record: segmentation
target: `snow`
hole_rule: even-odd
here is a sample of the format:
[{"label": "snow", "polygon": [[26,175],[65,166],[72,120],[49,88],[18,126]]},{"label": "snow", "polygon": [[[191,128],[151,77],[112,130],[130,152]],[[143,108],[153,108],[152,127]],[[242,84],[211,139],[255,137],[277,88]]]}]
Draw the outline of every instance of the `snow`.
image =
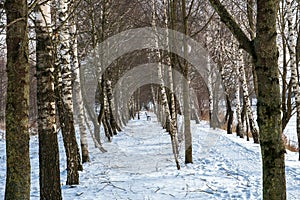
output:
[{"label": "snow", "polygon": [[[80,173],[80,185],[70,187],[65,185],[66,177],[66,166],[61,134],[59,134],[61,166],[61,179],[63,198],[68,200],[79,199],[85,200],[96,199],[216,199],[262,199],[261,164],[260,147],[252,142],[248,142],[233,135],[228,135],[222,130],[212,130],[207,123],[203,121],[199,124],[192,123],[194,160],[193,164],[185,165],[183,158],[184,146],[181,146],[181,170],[177,170],[173,158],[169,135],[161,128],[154,114],[150,113],[152,121],[147,121],[145,116],[141,114],[141,120],[131,120],[123,131],[113,138],[112,143],[104,142],[104,146],[108,152],[102,154],[93,144],[90,138],[89,143],[91,162],[84,165],[84,171]],[[297,159],[298,153],[288,152],[286,155],[287,199],[293,200],[298,198],[300,187],[300,163]],[[32,136],[30,144],[31,154],[32,176],[31,199],[39,199],[38,160],[38,141],[37,136]],[[4,199],[5,181],[5,159],[5,140],[0,140],[0,199]]]}]

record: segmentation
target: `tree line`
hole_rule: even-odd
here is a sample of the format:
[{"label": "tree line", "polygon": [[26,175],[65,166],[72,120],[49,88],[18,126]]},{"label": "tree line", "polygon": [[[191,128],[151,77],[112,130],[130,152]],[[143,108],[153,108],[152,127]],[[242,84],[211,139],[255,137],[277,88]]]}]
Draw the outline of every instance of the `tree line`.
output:
[{"label": "tree line", "polygon": [[[138,117],[142,106],[152,102],[157,116],[162,125],[170,134],[176,168],[180,170],[178,144],[185,141],[185,163],[193,163],[190,121],[194,118],[197,122],[204,118],[208,119],[212,128],[224,126],[230,135],[235,127],[238,137],[252,137],[254,142],[260,144],[263,163],[263,199],[286,199],[285,169],[284,156],[285,150],[282,134],[292,116],[297,115],[297,133],[299,146],[300,137],[299,58],[300,53],[299,24],[299,2],[288,0],[253,0],[222,2],[218,0],[163,0],[159,1],[129,0],[118,1],[104,0],[78,0],[36,1],[32,2],[9,0],[1,4],[1,30],[7,41],[1,40],[0,83],[1,98],[0,105],[1,112],[0,121],[5,124],[6,134],[7,169],[5,199],[30,199],[30,167],[29,150],[30,130],[36,127],[39,139],[40,191],[40,199],[62,199],[61,195],[57,133],[61,129],[67,160],[67,185],[79,184],[79,172],[83,168],[82,163],[90,162],[87,139],[89,132],[97,148],[104,153],[100,129],[103,125],[105,136],[109,142],[131,118]],[[207,59],[215,64],[209,66],[207,82],[187,60],[174,53],[172,43],[176,42],[176,36],[167,31],[166,50],[160,50],[161,41],[159,37],[154,39],[154,48],[131,52],[116,59],[103,73],[90,71],[81,67],[83,61],[92,54],[98,45],[114,35],[125,30],[152,26],[154,32],[158,33],[158,28],[172,29],[192,38],[203,46],[208,53]],[[129,99],[116,99],[113,92],[122,77],[129,71],[140,65],[149,61],[158,63],[151,74],[157,78],[157,84],[149,83],[133,89]],[[218,85],[215,81],[215,72],[220,73],[220,82],[225,90],[223,98],[216,92]],[[251,98],[257,99],[257,126],[255,120]],[[185,78],[177,89],[175,70]],[[188,56],[189,49],[188,42],[184,40],[182,49],[184,57]],[[76,139],[75,124],[79,125],[80,141],[80,149]],[[178,125],[178,115],[184,115],[183,128]],[[96,111],[88,105],[98,105]],[[100,63],[104,62],[100,55]]]}]

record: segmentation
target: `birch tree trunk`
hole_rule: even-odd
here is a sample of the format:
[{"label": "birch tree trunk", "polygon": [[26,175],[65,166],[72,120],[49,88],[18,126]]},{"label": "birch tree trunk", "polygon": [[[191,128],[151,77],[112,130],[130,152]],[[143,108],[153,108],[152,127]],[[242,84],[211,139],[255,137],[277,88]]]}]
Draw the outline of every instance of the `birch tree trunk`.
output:
[{"label": "birch tree trunk", "polygon": [[30,200],[30,166],[29,143],[29,100],[29,61],[28,38],[28,26],[27,22],[28,18],[28,6],[26,0],[12,0],[10,1],[5,1],[6,21],[8,26],[6,30],[7,58],[7,78],[8,76],[6,111],[5,115],[6,129],[6,175],[5,200],[11,200],[15,199]]},{"label": "birch tree trunk", "polygon": [[227,109],[226,113],[227,127],[227,134],[232,134],[232,130],[233,116],[234,113],[233,112],[231,104],[231,100],[228,94],[228,92],[225,97],[226,99],[226,111]]},{"label": "birch tree trunk", "polygon": [[200,124],[200,120],[198,112],[199,107],[197,97],[195,93],[193,93],[192,105],[193,115],[194,115],[196,124]]},{"label": "birch tree trunk", "polygon": [[[218,61],[218,68],[221,75],[221,82],[224,88],[225,94],[226,109],[225,122],[224,120],[225,124],[227,120],[227,134],[232,134],[233,116],[234,113],[232,109],[232,104],[230,96],[230,91],[231,89],[226,76],[226,68],[221,63],[221,61]],[[220,45],[221,52],[226,52],[225,47],[224,40],[223,42],[222,40],[218,42]],[[217,100],[214,100],[214,102],[217,102]],[[215,95],[213,96],[219,96],[217,95],[219,94]],[[215,108],[214,111],[216,111]]]},{"label": "birch tree trunk", "polygon": [[[158,73],[158,77],[160,81],[160,85],[162,102],[166,116],[164,118],[171,123],[169,128],[172,146],[173,153],[176,165],[178,170],[180,169],[180,166],[178,158],[178,145],[177,126],[176,115],[174,99],[174,93],[172,94],[173,85],[172,70],[170,62],[170,58],[167,54],[168,72],[168,77],[172,88],[170,88],[171,92],[171,109],[170,108],[168,103],[167,96],[165,89],[165,86],[162,74],[162,72],[161,55],[159,51],[159,47],[158,38],[156,38],[155,41],[156,50],[155,51],[158,58],[159,62],[157,70]],[[153,9],[151,10],[153,11],[152,26],[153,27],[155,32],[157,32],[156,24],[155,7],[155,2],[156,1],[152,0]],[[163,0],[165,24],[165,27],[168,27],[167,10],[167,5],[165,0]],[[166,36],[167,39],[166,44],[169,45],[169,40],[168,42],[169,36],[167,31]],[[172,109],[174,109],[173,115],[172,116],[171,110]],[[173,98],[173,102],[172,104],[172,100]],[[169,53],[170,51],[166,52]]]},{"label": "birch tree trunk", "polygon": [[209,69],[208,76],[208,81],[207,86],[208,84],[209,98],[209,116],[210,128],[211,128],[215,129],[216,127],[215,118],[215,114],[213,110],[214,106],[214,102],[213,93],[214,89],[213,82],[213,71],[212,67],[210,63],[210,58],[208,54],[208,71]]},{"label": "birch tree trunk", "polygon": [[62,199],[61,193],[60,180],[59,155],[59,151],[57,138],[56,119],[55,94],[54,87],[54,63],[55,59],[53,49],[52,32],[51,11],[50,2],[49,2],[37,7],[36,18],[36,56],[37,62],[36,66],[37,82],[37,95],[38,117],[39,154],[40,199],[49,199],[50,196],[54,199]]},{"label": "birch tree trunk", "polygon": [[296,57],[296,37],[295,28],[296,26],[294,22],[293,24],[293,16],[294,18],[293,11],[293,2],[292,0],[288,0],[286,1],[287,5],[287,11],[288,31],[288,38],[289,48],[290,60],[291,76],[293,92],[295,97],[296,109],[296,119],[297,117],[296,123],[296,127],[298,140],[299,160],[300,162],[300,102],[299,83],[298,72],[297,68]]},{"label": "birch tree trunk", "polygon": [[84,107],[82,97],[80,78],[80,74],[78,58],[77,41],[77,30],[76,25],[74,19],[73,19],[71,23],[70,28],[71,43],[70,47],[71,59],[71,66],[74,79],[73,90],[73,94],[74,106],[78,109],[74,109],[77,113],[76,112],[77,116],[75,117],[74,118],[79,127],[80,135],[81,150],[82,160],[83,163],[88,162],[90,162],[90,160],[88,148],[87,130],[85,125],[84,114]]},{"label": "birch tree trunk", "polygon": [[[214,82],[216,79],[215,75],[215,71],[219,69],[215,69],[213,65],[211,64],[212,60],[211,56],[209,55],[207,55],[207,65],[208,73],[207,82],[207,86],[209,94],[209,118],[210,128],[216,129],[215,128],[217,127],[217,123],[218,119],[217,112],[218,111],[214,110],[216,104],[214,95],[215,91],[214,93],[216,83]],[[207,47],[209,43],[213,41],[212,35],[208,34],[206,35],[205,36],[205,41]],[[220,29],[215,25],[217,24],[213,23],[211,29],[212,30],[216,30]],[[218,33],[213,33],[216,34]]]},{"label": "birch tree trunk", "polygon": [[[249,97],[248,87],[246,77],[245,70],[243,65],[241,65],[240,68],[240,73],[241,81],[243,92],[243,96],[245,100],[247,115],[249,119],[250,129],[254,142],[258,144],[259,142],[259,137],[258,130],[255,123],[253,113],[251,106],[250,100]],[[240,52],[242,57],[240,58],[243,58],[242,52]]]},{"label": "birch tree trunk", "polygon": [[240,94],[240,85],[239,70],[239,66],[237,63],[235,66],[235,73],[237,78],[236,79],[236,89],[235,93],[236,107],[237,125],[236,132],[238,137],[243,138],[244,136],[244,127],[242,122],[241,111]]},{"label": "birch tree trunk", "polygon": [[116,133],[122,131],[118,124],[116,119],[113,113],[114,113],[115,105],[113,100],[112,87],[112,81],[109,80],[108,79],[106,84],[107,86],[107,95],[108,105],[109,117],[110,123],[112,127],[114,135],[118,134]]},{"label": "birch tree trunk", "polygon": [[100,104],[101,106],[98,120],[100,124],[102,122],[107,139],[111,142],[111,138],[113,137],[114,133],[110,123],[109,117],[110,117],[108,100],[107,93],[107,82],[104,75],[102,75],[101,82],[101,87],[100,85],[101,91]]},{"label": "birch tree trunk", "polygon": [[[174,86],[173,73],[171,60],[170,55],[170,42],[169,38],[172,36],[169,33],[169,27],[167,8],[168,10],[168,4],[166,0],[163,0],[164,10],[164,24],[166,31],[166,36],[167,52],[165,56],[166,63],[168,68],[167,69],[169,83],[170,99],[170,108],[171,115],[169,120],[170,122],[170,132],[171,140],[175,155],[175,160],[178,160],[178,153],[179,155],[178,148],[178,139],[177,118],[176,105],[174,91]],[[179,170],[180,168],[179,163],[177,167]],[[172,39],[174,40],[174,36]]]},{"label": "birch tree trunk", "polygon": [[[250,40],[256,39],[255,38],[255,18],[255,11],[256,7],[255,6],[256,0],[247,0],[247,17],[249,26],[248,30],[250,35]],[[255,65],[252,64],[252,74],[253,78],[254,90],[257,97],[258,94],[258,83],[257,75],[255,72]],[[251,63],[251,55],[249,56],[248,54],[247,61],[249,60],[249,63]]]},{"label": "birch tree trunk", "polygon": [[59,45],[58,49],[59,57],[59,63],[61,74],[61,78],[58,83],[58,92],[60,93],[60,97],[58,105],[59,117],[64,144],[67,160],[67,185],[74,185],[79,184],[79,175],[78,171],[82,168],[80,160],[79,150],[76,138],[74,125],[73,112],[72,89],[72,75],[70,61],[70,43],[69,45],[70,39],[68,17],[69,0],[59,0],[59,10],[58,17],[60,30],[59,35]]}]

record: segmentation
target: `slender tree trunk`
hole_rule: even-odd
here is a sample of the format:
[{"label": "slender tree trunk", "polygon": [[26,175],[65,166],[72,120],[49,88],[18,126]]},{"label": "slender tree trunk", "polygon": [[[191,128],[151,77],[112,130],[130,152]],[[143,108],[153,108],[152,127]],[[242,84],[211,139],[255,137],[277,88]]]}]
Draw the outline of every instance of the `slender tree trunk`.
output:
[{"label": "slender tree trunk", "polygon": [[82,97],[80,78],[80,74],[78,58],[77,43],[77,35],[76,31],[77,31],[76,25],[74,20],[73,18],[71,26],[70,24],[71,45],[71,66],[74,79],[73,88],[73,96],[74,104],[77,108],[78,109],[73,109],[77,112],[77,116],[75,117],[74,118],[79,127],[80,135],[81,153],[82,157],[82,161],[83,163],[88,162],[90,162],[90,160],[88,148],[87,130],[85,125],[84,116],[84,107]]},{"label": "slender tree trunk", "polygon": [[[221,74],[221,79],[223,87],[224,87],[225,93],[226,110],[225,121],[224,120],[225,124],[227,121],[227,134],[232,134],[233,115],[232,104],[230,97],[230,90],[228,82],[226,79],[225,69],[224,66],[223,67],[221,63],[218,63],[218,67]],[[220,45],[221,49],[224,49],[224,42],[222,41],[221,40]],[[215,97],[219,94],[217,94],[213,96],[215,96]],[[217,100],[214,100],[214,102],[217,102]],[[214,111],[216,111],[215,108]]]},{"label": "slender tree trunk", "polygon": [[199,107],[197,102],[197,98],[195,94],[193,94],[192,105],[191,103],[192,107],[192,111],[195,118],[195,120],[196,124],[200,124],[200,119],[198,113],[198,109]]},{"label": "slender tree trunk", "polygon": [[244,136],[244,129],[242,121],[241,112],[240,95],[240,88],[239,67],[237,64],[235,67],[236,81],[237,81],[236,86],[235,96],[236,102],[236,108],[237,124],[236,132],[238,137],[243,138]]},{"label": "slender tree trunk", "polygon": [[61,79],[58,79],[58,92],[60,93],[60,97],[59,101],[62,101],[58,105],[59,117],[63,138],[64,144],[67,160],[67,185],[74,185],[79,184],[79,175],[78,171],[82,168],[80,160],[79,150],[76,138],[74,125],[73,112],[72,89],[72,75],[70,61],[70,44],[69,46],[70,39],[70,35],[68,29],[69,23],[65,20],[68,20],[68,16],[69,0],[59,0],[59,23],[60,27],[59,40],[60,43],[59,48],[59,62],[61,73]]},{"label": "slender tree trunk", "polygon": [[[249,25],[249,29],[248,30],[250,34],[250,38],[252,41],[255,37],[255,2],[257,1],[253,0],[247,0],[247,16]],[[258,94],[258,81],[257,76],[255,72],[255,67],[252,63],[252,72],[253,80],[254,90],[257,97]],[[249,56],[248,54],[247,59],[247,63],[249,59],[250,63],[251,63],[251,55]]]},{"label": "slender tree trunk", "polygon": [[[96,139],[99,143],[101,142],[100,131],[102,121],[104,117],[104,110],[102,92],[102,78],[100,78],[97,84],[98,84],[97,88],[99,91],[99,104],[100,108],[99,113],[97,117],[97,119],[98,123],[94,123],[94,134]],[[93,117],[94,113],[94,111],[90,109],[88,110],[90,118],[91,117]],[[97,75],[101,76],[98,74],[97,74]]]},{"label": "slender tree trunk", "polygon": [[[184,111],[183,109],[184,115],[184,124],[185,144],[185,163],[193,163],[192,148],[192,136],[190,124],[190,92],[189,85],[190,81],[189,76],[189,65],[187,60],[188,54],[188,48],[186,38],[184,38],[184,45],[183,49],[184,53],[184,61],[183,68],[184,66],[183,72],[185,80],[184,82],[183,80],[183,99]],[[188,17],[186,11],[186,0],[182,0],[182,16],[184,31],[184,33],[187,38],[188,35]]]},{"label": "slender tree trunk", "polygon": [[[158,38],[156,38],[155,41],[156,50],[155,51],[159,61],[158,68],[157,66],[158,77],[160,81],[160,88],[161,92],[162,104],[164,108],[165,114],[164,118],[162,118],[162,120],[166,120],[170,123],[169,130],[170,135],[171,139],[173,153],[176,165],[179,171],[180,167],[178,156],[178,147],[177,126],[177,121],[176,121],[172,119],[176,119],[175,115],[176,115],[174,99],[174,94],[172,94],[173,82],[172,76],[172,72],[170,60],[170,58],[167,54],[168,70],[168,75],[170,83],[172,87],[171,89],[170,87],[171,93],[171,101],[173,100],[173,103],[171,102],[172,106],[172,108],[169,106],[162,73],[161,55],[158,48],[159,46],[158,42]],[[151,10],[153,11],[152,26],[157,33],[156,23],[155,8],[155,2],[156,1],[152,0],[153,9]],[[165,0],[163,0],[165,24],[164,23],[165,27],[168,27],[167,10],[166,12],[167,6],[167,4]],[[168,32],[166,33],[166,37],[167,39],[166,44],[169,45],[168,36],[169,38]],[[171,110],[172,109],[174,109],[174,112],[172,117]]]},{"label": "slender tree trunk", "polygon": [[112,126],[114,133],[114,135],[116,135],[118,131],[122,131],[120,127],[117,122],[116,117],[118,117],[114,115],[115,103],[114,105],[112,90],[112,82],[109,80],[107,80],[107,92],[108,106],[110,107],[108,107],[110,115],[110,123]]},{"label": "slender tree trunk", "polygon": [[226,102],[227,114],[226,114],[228,119],[227,120],[227,134],[232,134],[232,130],[233,116],[233,112],[231,106],[232,108],[231,103],[231,101],[228,94],[226,94]]},{"label": "slender tree trunk", "polygon": [[250,102],[248,88],[246,76],[244,67],[242,64],[240,67],[240,71],[241,81],[243,92],[243,98],[245,99],[245,103],[248,119],[249,117],[250,128],[254,142],[255,143],[259,143],[259,137],[258,130],[256,126],[254,118],[253,113]]},{"label": "slender tree trunk", "polygon": [[98,118],[99,125],[100,124],[102,123],[104,128],[105,134],[106,138],[107,136],[108,141],[111,141],[112,135],[113,137],[113,132],[111,126],[110,127],[109,114],[108,105],[107,94],[107,90],[105,77],[103,74],[101,78],[101,83],[99,87],[100,91],[100,110]]},{"label": "slender tree trunk", "polygon": [[53,50],[51,22],[51,13],[50,2],[37,7],[36,18],[36,55],[37,63],[36,67],[37,79],[37,94],[38,116],[39,153],[40,195],[40,199],[62,199],[60,183],[59,153],[59,151],[57,138],[55,100],[54,83],[54,63],[55,59]]},{"label": "slender tree trunk", "polygon": [[7,55],[7,74],[8,80],[6,110],[5,116],[6,124],[6,154],[7,158],[6,163],[6,176],[5,199],[8,200],[15,200],[19,199],[26,200],[30,200],[30,168],[29,145],[29,93],[29,61],[28,38],[28,27],[27,23],[28,17],[28,6],[26,0],[11,0],[9,1],[5,1],[5,6],[7,25],[6,33]]},{"label": "slender tree trunk", "polygon": [[174,42],[169,40],[170,36],[174,41],[174,36],[169,34],[168,25],[169,27],[168,14],[167,12],[168,6],[167,0],[163,0],[164,8],[164,24],[166,31],[166,37],[167,51],[165,57],[165,61],[167,66],[167,70],[169,82],[170,101],[170,105],[169,107],[171,116],[170,117],[170,132],[171,140],[173,147],[175,150],[176,158],[174,159],[177,159],[179,153],[178,150],[178,142],[177,117],[175,97],[174,90],[174,86],[173,73],[171,60],[170,53],[171,52],[170,47],[171,42]]},{"label": "slender tree trunk", "polygon": [[213,70],[211,65],[210,64],[210,59],[208,55],[208,68],[209,72],[208,77],[208,83],[209,99],[209,116],[210,128],[216,129],[215,117],[214,116],[215,114],[213,110],[214,106],[214,100],[213,93],[214,89],[213,76]]},{"label": "slender tree trunk", "polygon": [[296,39],[295,26],[293,22],[294,15],[293,14],[293,4],[292,6],[293,1],[292,0],[288,0],[286,1],[287,5],[287,11],[288,31],[288,38],[289,48],[290,60],[291,76],[292,86],[296,104],[296,127],[298,140],[299,160],[300,162],[300,100],[299,85],[299,81],[297,69],[296,56]]}]

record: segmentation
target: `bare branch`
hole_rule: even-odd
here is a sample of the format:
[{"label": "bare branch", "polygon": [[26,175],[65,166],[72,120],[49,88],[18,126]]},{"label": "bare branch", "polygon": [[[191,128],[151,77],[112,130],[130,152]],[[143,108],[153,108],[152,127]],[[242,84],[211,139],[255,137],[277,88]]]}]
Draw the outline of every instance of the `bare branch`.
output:
[{"label": "bare branch", "polygon": [[232,16],[228,11],[221,3],[219,0],[209,0],[212,6],[219,15],[221,19],[222,22],[227,26],[234,36],[239,42],[241,47],[242,48],[248,52],[254,58],[256,57],[256,53],[255,53],[253,41],[250,40],[246,35],[241,28],[236,22]]}]

